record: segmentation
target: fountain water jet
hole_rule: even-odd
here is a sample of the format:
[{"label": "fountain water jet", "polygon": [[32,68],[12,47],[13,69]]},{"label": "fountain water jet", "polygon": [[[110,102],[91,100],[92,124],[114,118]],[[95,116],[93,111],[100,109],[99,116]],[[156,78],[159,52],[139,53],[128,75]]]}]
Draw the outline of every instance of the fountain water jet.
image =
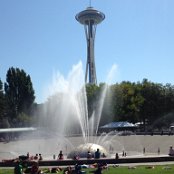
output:
[{"label": "fountain water jet", "polygon": [[[99,99],[97,102],[97,106],[94,110],[89,120],[88,114],[87,101],[86,91],[84,79],[84,74],[82,68],[82,63],[80,62],[73,67],[69,74],[67,78],[65,78],[59,73],[55,76],[54,76],[52,85],[49,88],[49,97],[47,102],[44,107],[44,112],[42,115],[41,122],[46,122],[44,126],[51,130],[55,132],[59,132],[59,136],[71,136],[75,134],[82,135],[84,146],[81,145],[70,154],[77,153],[78,148],[79,153],[84,155],[89,149],[95,149],[91,147],[96,147],[100,146],[96,144],[97,140],[98,139],[94,138],[97,134],[104,102],[105,97],[108,86],[104,84]],[[114,72],[115,74],[116,66],[114,65],[109,74],[110,78]],[[99,148],[103,153],[107,154],[106,150],[102,147]],[[81,153],[80,148],[85,149],[85,152]],[[112,79],[108,78],[106,81],[110,81]]]}]

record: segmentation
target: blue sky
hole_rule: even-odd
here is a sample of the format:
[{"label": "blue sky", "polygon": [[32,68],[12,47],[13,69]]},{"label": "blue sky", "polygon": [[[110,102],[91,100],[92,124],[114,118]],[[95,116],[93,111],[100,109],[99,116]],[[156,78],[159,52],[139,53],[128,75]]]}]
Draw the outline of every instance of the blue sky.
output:
[{"label": "blue sky", "polygon": [[[82,61],[85,70],[86,61],[86,43],[84,29],[75,19],[75,15],[86,8],[89,4],[89,0],[9,0],[0,0],[0,79],[5,83],[6,74],[8,69],[13,66],[22,69],[31,76],[36,97],[36,103],[44,102],[43,91],[44,87],[51,81],[54,72],[58,71],[66,76],[74,64]],[[174,0],[92,0],[92,6],[106,14],[106,18],[97,28],[95,47],[95,57],[98,82],[104,82],[109,71],[113,64],[116,64],[117,70],[113,83],[124,81],[138,82],[145,78],[151,81],[165,84],[166,83],[174,84],[174,9]]]}]

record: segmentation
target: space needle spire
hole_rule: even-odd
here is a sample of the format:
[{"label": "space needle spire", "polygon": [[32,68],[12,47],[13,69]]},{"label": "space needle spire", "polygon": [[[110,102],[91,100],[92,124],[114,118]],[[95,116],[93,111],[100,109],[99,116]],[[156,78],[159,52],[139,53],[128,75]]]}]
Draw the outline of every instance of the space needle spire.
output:
[{"label": "space needle spire", "polygon": [[[94,50],[95,37],[97,24],[101,23],[105,18],[105,14],[91,7],[91,0],[89,2],[89,7],[85,10],[78,13],[75,17],[77,21],[83,25],[84,25],[86,37],[87,45],[87,59],[86,66],[85,79],[85,83],[93,84],[97,84],[97,80],[95,63]],[[89,72],[89,76],[88,78],[88,74]]]},{"label": "space needle spire", "polygon": [[89,7],[91,7],[91,0],[89,0]]}]

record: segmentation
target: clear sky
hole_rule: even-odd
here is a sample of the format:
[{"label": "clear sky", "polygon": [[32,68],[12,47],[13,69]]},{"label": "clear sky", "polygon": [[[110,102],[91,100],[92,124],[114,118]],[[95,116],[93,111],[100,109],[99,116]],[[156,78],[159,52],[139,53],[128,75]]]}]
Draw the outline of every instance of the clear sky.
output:
[{"label": "clear sky", "polygon": [[[86,43],[84,29],[82,25],[75,20],[75,15],[89,6],[89,0],[0,0],[0,79],[5,82],[7,70],[12,66],[16,68],[24,69],[26,73],[30,75],[35,92],[37,103],[44,102],[43,90],[46,85],[50,83],[54,72],[58,71],[66,76],[74,64],[82,61],[84,70],[86,62]],[[118,66],[113,83],[124,81],[138,82],[145,78],[151,81],[165,84],[168,83],[174,84],[174,0],[92,0],[92,6],[106,14],[106,18],[97,28],[95,47],[95,56],[97,76],[98,82],[104,82],[108,72],[114,63]]]}]

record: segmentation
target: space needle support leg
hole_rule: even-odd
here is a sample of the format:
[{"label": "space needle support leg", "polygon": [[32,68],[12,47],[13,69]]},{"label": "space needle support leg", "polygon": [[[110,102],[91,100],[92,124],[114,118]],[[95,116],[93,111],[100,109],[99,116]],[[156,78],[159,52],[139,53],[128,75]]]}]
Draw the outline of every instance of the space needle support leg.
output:
[{"label": "space needle support leg", "polygon": [[88,52],[88,42],[89,40],[88,29],[86,25],[84,25],[85,35],[86,35],[87,49],[87,58],[86,66],[85,79],[85,83],[87,83],[88,71],[89,66],[88,68],[89,63],[88,65],[89,60],[88,59],[89,59]]}]

